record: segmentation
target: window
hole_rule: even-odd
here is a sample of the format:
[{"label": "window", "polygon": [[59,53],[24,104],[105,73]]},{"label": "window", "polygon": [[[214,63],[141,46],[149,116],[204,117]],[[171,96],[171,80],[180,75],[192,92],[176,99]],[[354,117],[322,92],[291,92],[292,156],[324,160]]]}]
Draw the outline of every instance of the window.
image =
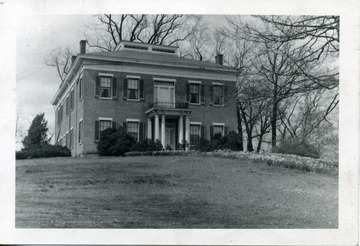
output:
[{"label": "window", "polygon": [[135,121],[127,121],[127,133],[129,133],[131,135],[137,140],[139,139],[139,122]]},{"label": "window", "polygon": [[175,51],[175,50],[166,49],[160,48],[152,48],[152,51],[158,52],[169,53],[173,53],[174,55]]},{"label": "window", "polygon": [[213,134],[214,136],[219,133],[223,136],[224,136],[224,125],[214,125],[213,128]]},{"label": "window", "polygon": [[213,101],[214,105],[223,105],[224,103],[224,86],[222,85],[213,85]]},{"label": "window", "polygon": [[69,95],[66,99],[66,116],[68,116],[70,111],[70,102],[69,99],[70,101],[69,97]]},{"label": "window", "polygon": [[201,130],[201,125],[199,124],[190,124],[190,145],[196,145],[200,144]]},{"label": "window", "polygon": [[124,48],[131,49],[147,50],[148,50],[148,47],[145,47],[133,45],[124,45]]},{"label": "window", "polygon": [[111,127],[112,125],[112,121],[110,120],[100,120],[99,123],[99,131],[100,135],[99,136],[101,135],[102,131],[104,131],[106,129]]},{"label": "window", "polygon": [[82,133],[83,135],[82,131],[83,133],[83,124],[82,120],[79,121],[78,134],[78,143],[81,144],[82,142],[82,137],[83,139]]},{"label": "window", "polygon": [[62,121],[63,115],[63,103],[58,109],[58,123],[59,125]]},{"label": "window", "polygon": [[73,133],[73,128],[71,128],[70,133],[70,149],[74,148],[73,147],[74,136]]},{"label": "window", "polygon": [[75,89],[71,90],[70,97],[70,104],[71,112],[74,108],[74,90]]},{"label": "window", "polygon": [[70,148],[69,138],[69,134],[68,131],[65,135],[65,146],[69,148]]},{"label": "window", "polygon": [[83,92],[82,89],[83,91],[82,78],[80,78],[78,82],[78,91],[79,95],[78,93],[79,97],[79,100],[81,100],[83,96]]},{"label": "window", "polygon": [[111,98],[112,96],[112,90],[111,86],[112,82],[112,77],[107,77],[101,76],[100,79],[100,97],[105,98]]},{"label": "window", "polygon": [[190,87],[190,103],[197,104],[201,103],[200,102],[200,84],[192,84],[191,82]]},{"label": "window", "polygon": [[137,100],[139,99],[139,80],[137,79],[128,79],[128,99],[132,99]]}]

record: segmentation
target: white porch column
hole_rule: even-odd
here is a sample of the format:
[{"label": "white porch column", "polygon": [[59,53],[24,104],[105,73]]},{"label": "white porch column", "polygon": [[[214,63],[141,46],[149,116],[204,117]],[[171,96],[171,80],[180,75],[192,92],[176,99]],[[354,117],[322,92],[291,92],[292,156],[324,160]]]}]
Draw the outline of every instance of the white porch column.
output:
[{"label": "white porch column", "polygon": [[148,122],[147,133],[147,137],[148,139],[152,139],[152,123],[151,118],[148,118]]},{"label": "white porch column", "polygon": [[161,142],[163,146],[164,150],[166,148],[165,135],[165,115],[163,114],[161,118]]},{"label": "white porch column", "polygon": [[183,116],[181,115],[178,122],[178,141],[180,145],[183,143]]},{"label": "white porch column", "polygon": [[186,115],[185,120],[185,139],[187,143],[188,148],[187,146],[186,150],[189,150],[190,142],[190,126],[189,115]]},{"label": "white porch column", "polygon": [[159,137],[159,115],[155,115],[155,140],[160,140]]}]

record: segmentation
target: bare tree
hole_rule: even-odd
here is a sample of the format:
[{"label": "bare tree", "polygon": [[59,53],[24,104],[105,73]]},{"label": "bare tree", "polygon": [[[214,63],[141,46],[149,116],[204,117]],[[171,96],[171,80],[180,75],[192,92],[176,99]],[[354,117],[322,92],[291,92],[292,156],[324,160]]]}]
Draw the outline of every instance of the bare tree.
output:
[{"label": "bare tree", "polygon": [[70,48],[66,46],[65,50],[60,47],[59,47],[50,51],[49,56],[45,58],[45,64],[52,67],[56,67],[57,73],[62,82],[63,82],[66,76],[67,75],[71,65],[71,58],[73,54]]},{"label": "bare tree", "polygon": [[279,111],[280,113],[281,127],[279,127],[283,140],[287,137],[298,139],[303,142],[307,142],[318,128],[323,128],[327,124],[333,125],[327,120],[339,103],[337,91],[329,91],[322,89],[314,91],[298,95],[297,95],[295,100],[285,100],[284,103]]},{"label": "bare tree", "polygon": [[201,17],[188,15],[169,15],[165,14],[151,15],[136,15],[128,14],[116,15],[107,14],[103,15],[97,15],[95,23],[86,25],[86,31],[84,32],[84,36],[88,41],[89,46],[98,48],[104,51],[110,51],[114,49],[116,45],[122,41],[137,41],[142,43],[166,45],[172,45],[186,40],[195,33],[201,21]]},{"label": "bare tree", "polygon": [[[304,41],[300,41],[301,35],[296,39],[286,39],[282,40],[273,37],[291,36],[293,30],[290,28],[280,30],[265,18],[256,17],[253,22],[245,21],[241,19],[234,19],[228,18],[230,27],[227,31],[227,35],[235,40],[245,40],[253,44],[256,48],[251,61],[251,65],[253,69],[252,73],[262,78],[261,80],[266,84],[267,89],[255,97],[272,98],[272,117],[271,121],[272,135],[272,145],[276,147],[278,117],[279,105],[281,101],[297,94],[322,88],[331,89],[338,87],[338,76],[337,63],[333,64],[329,62],[324,64],[324,59],[319,60],[319,52],[328,52],[328,50],[318,48],[318,42],[311,43],[307,39],[311,39],[311,36]],[[291,16],[287,18],[291,21]]]}]

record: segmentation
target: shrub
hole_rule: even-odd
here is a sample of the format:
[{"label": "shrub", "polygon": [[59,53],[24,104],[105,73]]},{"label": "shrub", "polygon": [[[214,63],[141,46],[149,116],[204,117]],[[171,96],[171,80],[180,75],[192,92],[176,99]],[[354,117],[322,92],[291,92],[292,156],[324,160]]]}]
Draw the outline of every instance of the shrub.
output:
[{"label": "shrub", "polygon": [[150,139],[147,138],[140,142],[139,142],[132,146],[131,151],[137,151],[141,152],[148,151],[159,151],[163,149],[163,147],[160,141],[158,140],[154,141]]},{"label": "shrub", "polygon": [[212,151],[212,146],[210,141],[204,138],[201,138],[199,143],[200,144],[195,147],[195,150],[202,152],[208,152]]},{"label": "shrub", "polygon": [[114,145],[109,148],[109,154],[113,156],[124,156],[125,153],[130,151],[132,147],[136,144],[136,139],[131,135],[127,133],[120,133],[118,139],[116,140]]},{"label": "shrub", "polygon": [[168,144],[165,149],[166,150],[170,150],[171,152],[172,148],[169,144]]},{"label": "shrub", "polygon": [[242,141],[240,135],[237,133],[233,131],[230,131],[228,135],[226,136],[227,138],[225,142],[223,143],[222,148],[223,149],[229,149],[234,151],[238,151],[241,150]]},{"label": "shrub", "polygon": [[16,159],[25,159],[38,158],[59,157],[66,157],[71,156],[71,151],[66,147],[65,147],[58,145],[54,145],[46,144],[42,146],[41,146],[26,148],[23,149],[19,151],[16,151]]},{"label": "shrub", "polygon": [[110,148],[115,145],[116,141],[120,138],[119,137],[117,130],[112,128],[108,128],[101,132],[100,140],[97,146],[99,156],[106,156],[111,155]]},{"label": "shrub", "polygon": [[316,159],[320,158],[320,152],[318,148],[317,147],[303,141],[302,141],[295,139],[287,139],[281,141],[279,146],[273,148],[272,152],[276,153],[287,154],[296,155],[306,157],[316,158]]},{"label": "shrub", "polygon": [[211,152],[209,151],[228,149],[230,150],[237,151],[241,149],[241,138],[239,134],[233,131],[231,131],[227,136],[223,136],[219,133],[215,134],[211,140],[212,141],[206,140],[208,139],[201,138],[198,146],[194,149],[203,152]]}]

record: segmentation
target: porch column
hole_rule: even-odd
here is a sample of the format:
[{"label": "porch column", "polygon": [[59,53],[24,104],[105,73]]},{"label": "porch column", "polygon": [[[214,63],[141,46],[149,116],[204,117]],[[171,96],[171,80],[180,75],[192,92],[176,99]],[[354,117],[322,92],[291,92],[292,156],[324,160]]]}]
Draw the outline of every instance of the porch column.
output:
[{"label": "porch column", "polygon": [[183,115],[181,115],[178,122],[178,141],[180,145],[183,143]]},{"label": "porch column", "polygon": [[185,139],[187,143],[186,151],[187,150],[189,150],[190,142],[190,126],[189,115],[186,115],[185,120]]},{"label": "porch column", "polygon": [[152,122],[151,118],[148,118],[148,122],[147,133],[147,137],[148,139],[152,139]]},{"label": "porch column", "polygon": [[155,140],[160,140],[159,137],[159,115],[155,115]]},{"label": "porch column", "polygon": [[163,146],[164,150],[166,148],[165,137],[165,116],[163,113],[161,120],[162,121],[161,124],[161,142]]}]

